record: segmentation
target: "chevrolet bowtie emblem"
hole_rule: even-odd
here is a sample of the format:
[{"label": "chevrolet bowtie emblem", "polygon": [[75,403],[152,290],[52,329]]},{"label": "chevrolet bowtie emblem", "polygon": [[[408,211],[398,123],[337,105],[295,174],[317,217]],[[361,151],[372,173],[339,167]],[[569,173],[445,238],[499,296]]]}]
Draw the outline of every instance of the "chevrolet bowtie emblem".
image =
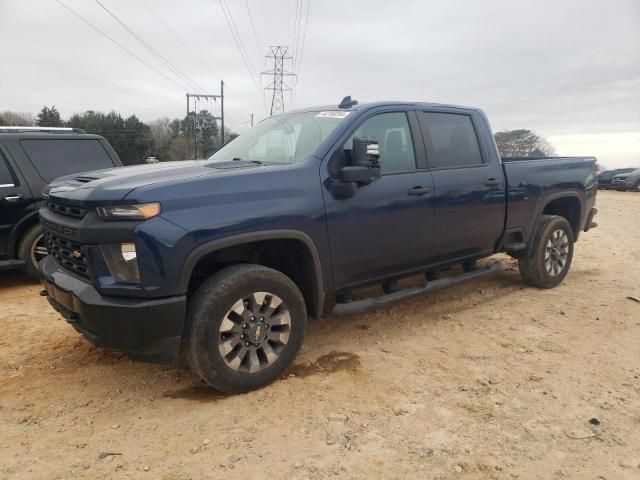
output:
[{"label": "chevrolet bowtie emblem", "polygon": [[75,250],[72,252],[72,256],[76,258],[80,258],[82,255],[83,254],[79,251]]}]

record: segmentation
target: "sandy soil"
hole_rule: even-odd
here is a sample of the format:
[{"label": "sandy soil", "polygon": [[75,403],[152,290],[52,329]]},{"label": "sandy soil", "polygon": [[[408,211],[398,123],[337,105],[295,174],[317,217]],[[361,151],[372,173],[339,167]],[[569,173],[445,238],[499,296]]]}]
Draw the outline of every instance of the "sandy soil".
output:
[{"label": "sandy soil", "polygon": [[123,356],[94,348],[61,319],[38,294],[39,288],[13,272],[0,274],[0,479],[59,478],[247,479],[252,478],[442,479],[513,478],[640,479],[640,304],[626,298],[640,293],[640,194],[601,192],[598,200],[600,228],[583,235],[577,245],[572,270],[561,287],[545,291],[522,286],[514,262],[505,257],[509,270],[490,280],[467,285],[371,314],[311,322],[303,351],[286,377],[261,391],[227,398],[203,387],[193,375],[176,367],[133,363]]}]

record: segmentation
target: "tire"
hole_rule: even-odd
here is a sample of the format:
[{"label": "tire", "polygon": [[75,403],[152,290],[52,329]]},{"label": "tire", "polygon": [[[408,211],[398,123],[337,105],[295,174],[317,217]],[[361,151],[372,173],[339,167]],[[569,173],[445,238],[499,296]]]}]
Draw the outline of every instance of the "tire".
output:
[{"label": "tire", "polygon": [[553,288],[560,284],[566,276],[571,266],[574,248],[574,237],[572,228],[568,221],[563,217],[551,215],[542,215],[539,221],[530,246],[525,255],[519,259],[519,269],[521,277],[526,284],[542,288]]},{"label": "tire", "polygon": [[43,233],[40,223],[29,228],[24,234],[21,239],[18,248],[18,258],[26,262],[22,270],[33,280],[39,280],[39,276],[37,264],[46,254],[46,246],[44,246]]},{"label": "tire", "polygon": [[224,393],[243,393],[265,386],[280,377],[293,360],[301,347],[307,322],[306,305],[301,292],[292,280],[280,272],[260,265],[244,264],[228,267],[215,273],[198,288],[188,305],[186,334],[184,352],[191,369],[208,385]]}]

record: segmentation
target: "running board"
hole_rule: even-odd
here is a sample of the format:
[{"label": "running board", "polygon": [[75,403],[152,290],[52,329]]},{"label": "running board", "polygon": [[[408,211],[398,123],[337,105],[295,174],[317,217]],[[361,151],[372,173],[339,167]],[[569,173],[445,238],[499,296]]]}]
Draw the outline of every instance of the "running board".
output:
[{"label": "running board", "polygon": [[342,303],[336,304],[333,310],[333,315],[348,315],[365,312],[388,306],[419,296],[436,291],[451,287],[497,273],[505,269],[500,260],[491,264],[469,272],[462,273],[456,276],[439,279],[427,282],[423,286],[407,288],[387,294],[376,297],[367,298],[346,303]]}]

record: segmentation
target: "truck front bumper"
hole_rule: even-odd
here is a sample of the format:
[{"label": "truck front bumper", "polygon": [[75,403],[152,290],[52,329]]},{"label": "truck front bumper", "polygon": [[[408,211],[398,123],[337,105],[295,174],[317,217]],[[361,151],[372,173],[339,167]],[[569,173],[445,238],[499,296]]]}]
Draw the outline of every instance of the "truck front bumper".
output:
[{"label": "truck front bumper", "polygon": [[67,272],[59,266],[51,256],[47,256],[39,264],[39,270],[43,287],[42,295],[46,296],[49,302],[75,329],[96,346],[127,353],[134,359],[165,363],[177,360],[183,335],[186,309],[186,299],[184,295],[158,299],[144,299],[104,296],[91,284]]}]

